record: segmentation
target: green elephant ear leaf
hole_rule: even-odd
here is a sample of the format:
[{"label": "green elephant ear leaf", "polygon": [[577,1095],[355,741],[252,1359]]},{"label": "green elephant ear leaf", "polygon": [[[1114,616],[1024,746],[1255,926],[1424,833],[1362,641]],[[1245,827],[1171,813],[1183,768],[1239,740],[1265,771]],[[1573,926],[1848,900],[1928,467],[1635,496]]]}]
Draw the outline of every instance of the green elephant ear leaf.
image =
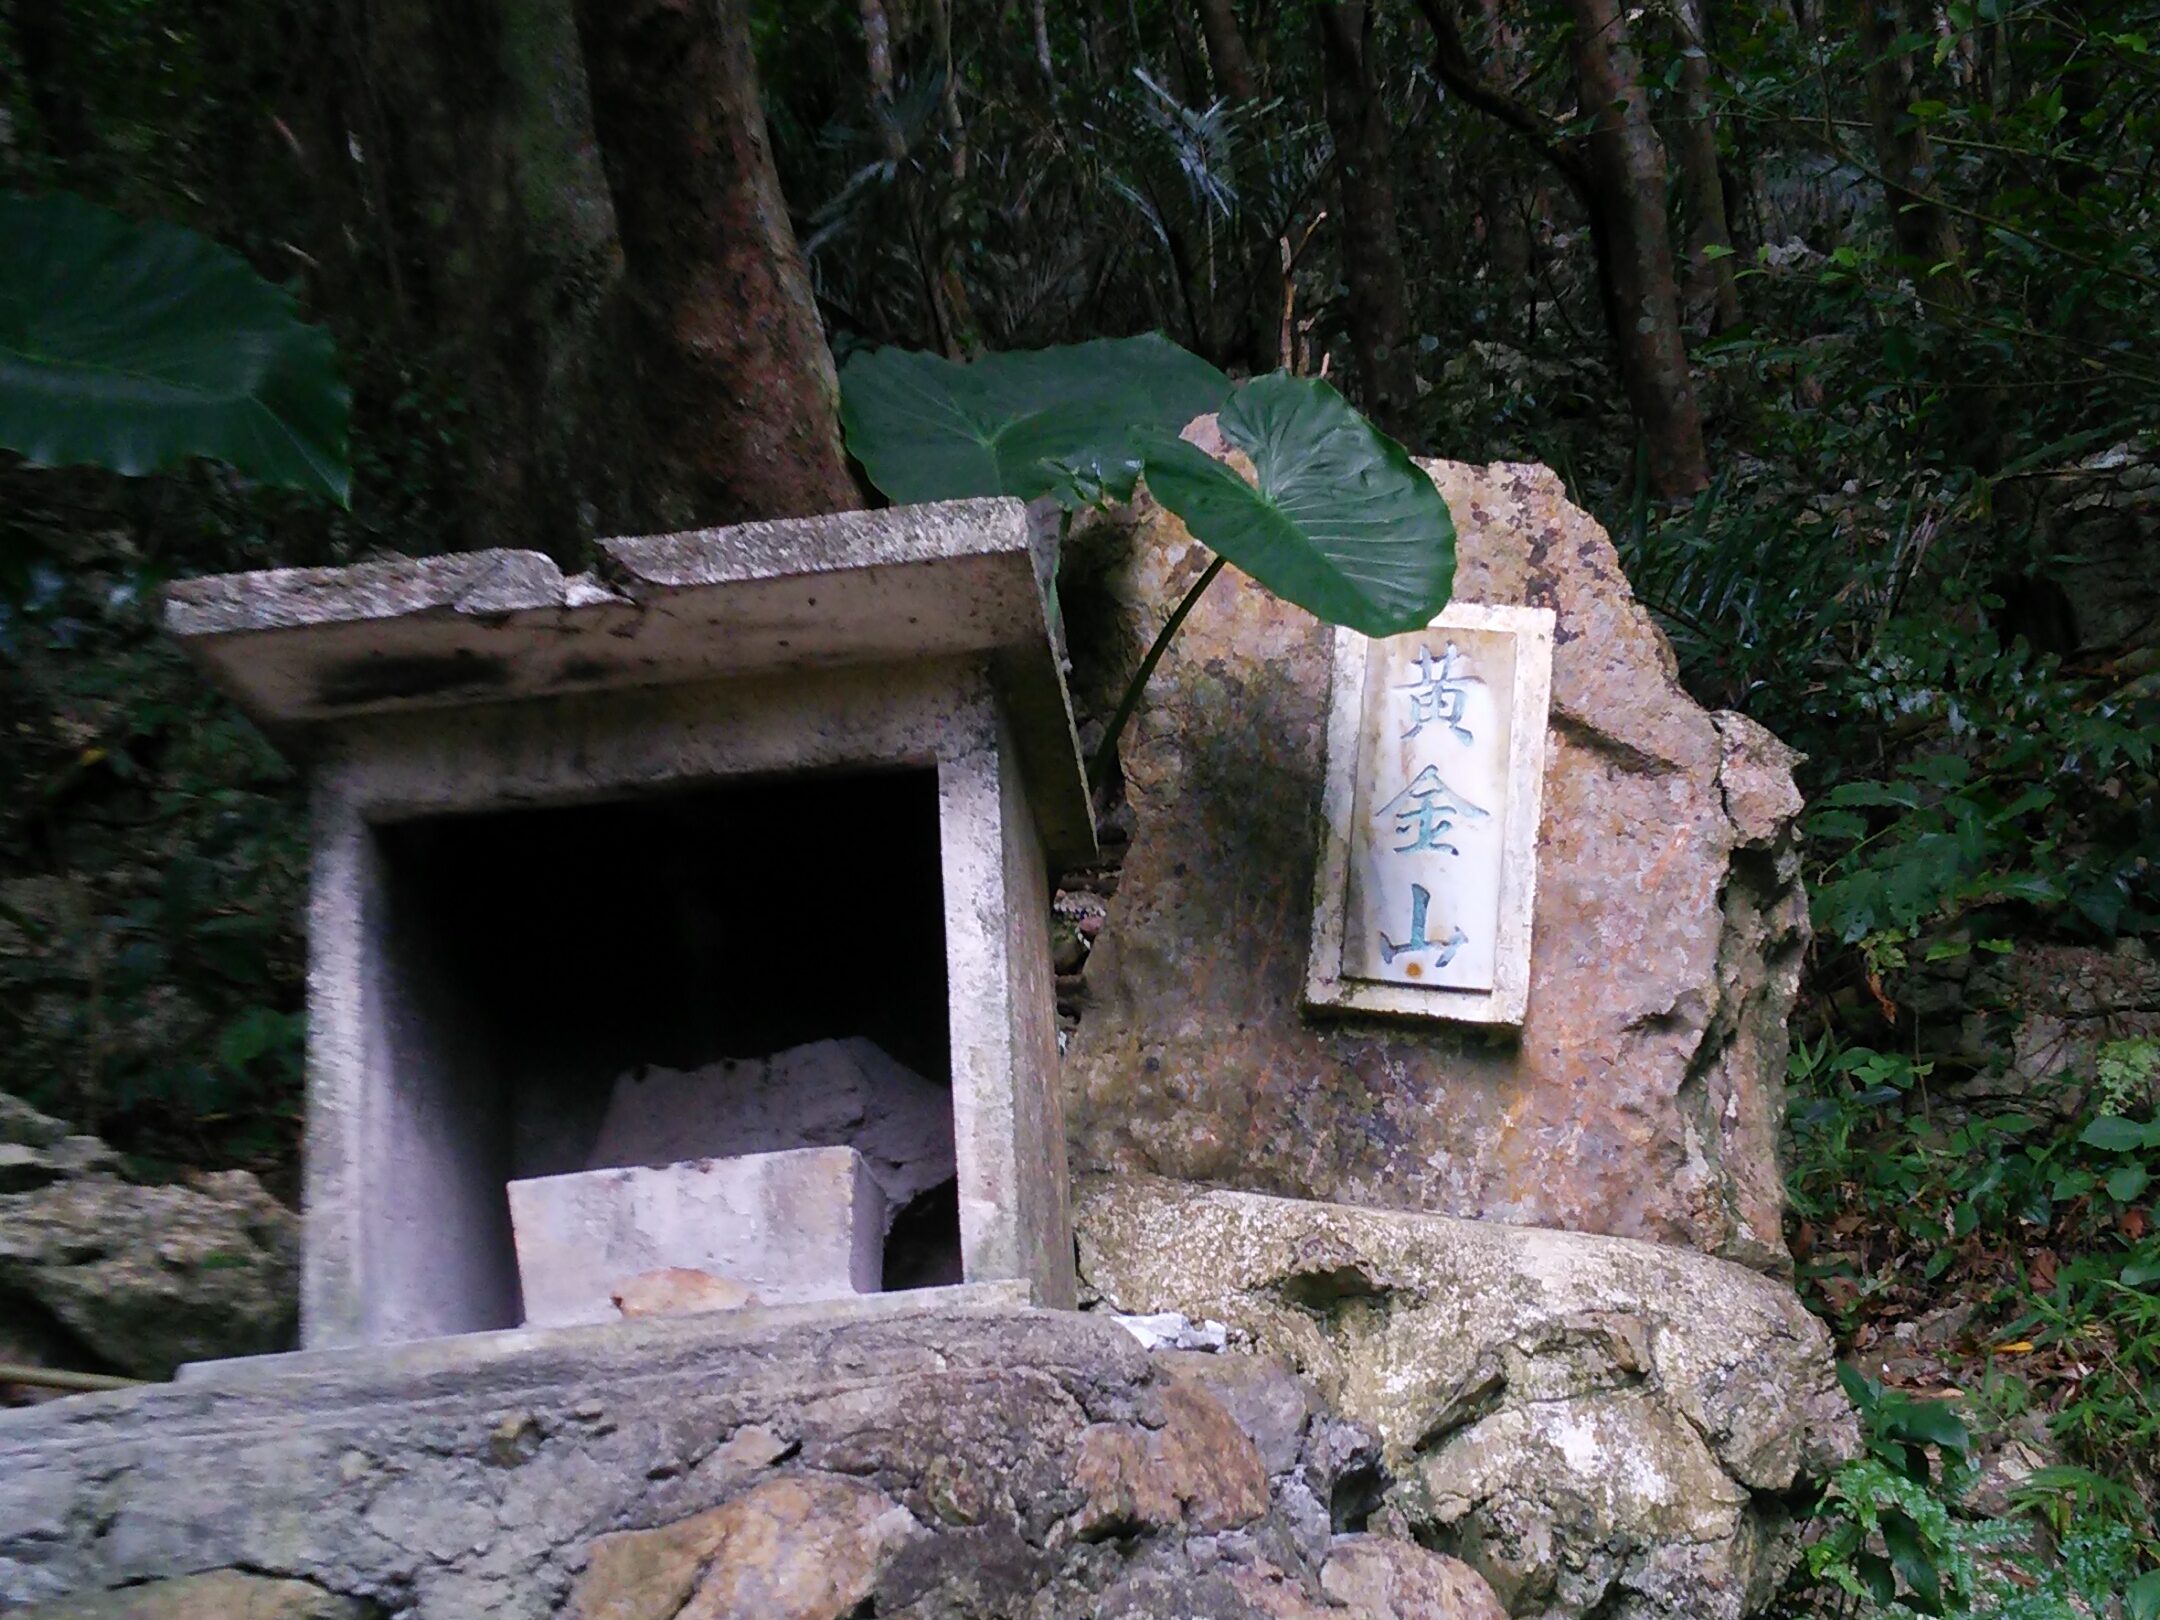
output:
[{"label": "green elephant ear leaf", "polygon": [[1258,487],[1195,446],[1159,430],[1143,437],[1146,481],[1156,498],[1183,520],[1194,536],[1273,592],[1327,620],[1379,638],[1425,626],[1450,598],[1455,568],[1455,529],[1445,500],[1399,445],[1370,425],[1327,383],[1278,373],[1253,380],[1236,392],[1217,419],[1226,440],[1252,457]]},{"label": "green elephant ear leaf", "polygon": [[1218,369],[1155,334],[992,355],[964,364],[917,352],[886,348],[853,354],[841,371],[841,417],[847,445],[878,489],[898,503],[1002,494],[1028,499],[1050,494],[1069,507],[1130,495],[1140,467],[1131,436],[1135,427],[1175,428],[1220,406],[1231,385]]},{"label": "green elephant ear leaf", "polygon": [[259,481],[349,500],[348,393],[337,376],[334,344],[327,331],[301,322],[290,295],[257,275],[239,256],[196,233],[168,222],[137,223],[70,195],[0,197],[0,381],[0,444],[40,467],[92,463],[132,476],[165,469],[197,456],[220,459]]}]

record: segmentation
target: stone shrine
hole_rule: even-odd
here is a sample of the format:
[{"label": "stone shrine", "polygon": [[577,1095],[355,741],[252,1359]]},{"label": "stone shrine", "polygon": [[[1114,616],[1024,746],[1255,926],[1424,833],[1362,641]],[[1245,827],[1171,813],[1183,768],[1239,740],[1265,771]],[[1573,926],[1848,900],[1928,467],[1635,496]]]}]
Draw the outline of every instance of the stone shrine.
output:
[{"label": "stone shrine", "polygon": [[[980,501],[604,542],[598,571],[565,579],[542,554],[506,551],[192,580],[169,592],[168,627],[226,690],[308,767],[313,808],[303,1342],[325,1348],[610,1316],[611,1266],[644,1271],[726,1262],[755,1275],[727,1279],[774,1303],[879,1287],[889,1229],[915,1245],[892,1261],[933,1281],[1021,1281],[1045,1304],[1071,1303],[1072,1265],[1047,958],[1047,863],[1092,855],[1094,834],[1049,610],[1050,543],[1016,501]],[[896,1107],[930,1132],[915,1148],[883,1141]],[[530,1279],[520,1300],[519,1258],[581,1276]],[[738,1238],[716,1250],[702,1232],[723,1217]],[[939,1165],[942,1196],[901,1163]]]},{"label": "stone shrine", "polygon": [[[1427,632],[1367,645],[1224,571],[1173,643],[1123,741],[1130,842],[1120,868],[1099,859],[1065,683],[1062,601],[1083,712],[1102,714],[1207,553],[1145,499],[1124,520],[1083,524],[1062,559],[1017,504],[981,501],[606,543],[600,569],[566,580],[542,557],[508,552],[192,582],[173,591],[173,629],[310,770],[315,820],[304,1350],[183,1366],[174,1382],[0,1414],[0,1611],[34,1620],[963,1620],[1742,1620],[1771,1606],[1798,1554],[1800,1505],[1860,1445],[1823,1330],[1785,1281],[1776,1139],[1787,1015],[1805,936],[1789,752],[1750,721],[1693,705],[1604,534],[1543,468],[1430,463],[1461,536],[1456,601]],[[1051,873],[1094,917],[1092,957],[1051,952]],[[1078,1003],[1060,1077],[1054,1005]]]}]

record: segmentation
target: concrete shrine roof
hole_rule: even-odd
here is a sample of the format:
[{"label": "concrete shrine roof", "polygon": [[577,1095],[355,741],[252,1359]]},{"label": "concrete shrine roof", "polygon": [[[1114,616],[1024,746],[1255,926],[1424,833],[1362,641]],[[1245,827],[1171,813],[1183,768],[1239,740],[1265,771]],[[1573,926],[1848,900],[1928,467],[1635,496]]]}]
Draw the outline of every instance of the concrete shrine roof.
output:
[{"label": "concrete shrine roof", "polygon": [[989,653],[1010,705],[1021,765],[1053,859],[1080,860],[1094,853],[1092,816],[1050,603],[1055,541],[1019,501],[994,497],[598,541],[602,559],[591,572],[566,577],[545,553],[505,549],[213,576],[178,582],[165,591],[165,624],[220,686],[257,720],[283,733],[360,713],[679,684],[800,669]]}]

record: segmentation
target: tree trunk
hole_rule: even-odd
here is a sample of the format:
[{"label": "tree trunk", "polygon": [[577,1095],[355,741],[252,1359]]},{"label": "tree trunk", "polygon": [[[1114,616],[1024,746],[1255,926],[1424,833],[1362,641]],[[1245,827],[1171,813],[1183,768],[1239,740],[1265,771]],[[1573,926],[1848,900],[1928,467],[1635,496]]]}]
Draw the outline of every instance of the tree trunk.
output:
[{"label": "tree trunk", "polygon": [[882,0],[859,0],[858,12],[865,43],[866,68],[872,112],[879,128],[881,144],[888,158],[897,161],[905,158],[907,149],[904,135],[895,116],[896,78],[892,54],[891,28]]},{"label": "tree trunk", "polygon": [[[466,544],[546,549],[564,562],[579,561],[585,540],[636,519],[622,496],[606,425],[613,414],[611,314],[622,271],[614,214],[598,152],[569,0],[478,1],[448,8],[426,0],[371,0],[369,6],[323,6],[299,48],[316,57],[283,110],[311,164],[312,251],[326,306],[391,325],[416,374],[455,379],[464,466],[441,481],[458,491],[457,530]],[[404,391],[397,379],[381,379],[362,399]]]},{"label": "tree trunk", "polygon": [[[1535,264],[1533,221],[1550,217],[1549,187],[1541,174],[1527,182],[1516,164],[1489,159],[1480,166],[1480,209],[1484,219],[1488,262],[1488,284],[1496,294],[1507,285],[1525,287],[1534,325],[1535,291],[1531,284]],[[1480,0],[1493,60],[1502,83],[1516,83],[1528,75],[1527,55],[1520,19],[1503,0]]]},{"label": "tree trunk", "polygon": [[1859,0],[1860,37],[1867,62],[1867,95],[1874,148],[1891,213],[1894,246],[1916,281],[1930,297],[1958,304],[1965,302],[1961,249],[1954,222],[1948,213],[1930,199],[1936,180],[1932,145],[1924,127],[1908,116],[1915,92],[1915,67],[1911,55],[1893,50],[1897,39],[1910,30],[1904,0]]},{"label": "tree trunk", "polygon": [[[864,37],[870,108],[887,159],[895,166],[895,180],[934,346],[949,358],[962,359],[980,349],[981,340],[964,286],[954,266],[950,222],[935,198],[926,197],[924,177],[909,161],[909,145],[896,113],[897,87],[891,24],[883,0],[858,0],[858,13]],[[959,140],[957,97],[949,104],[948,134]],[[954,179],[965,178],[964,154],[953,165]]]},{"label": "tree trunk", "polygon": [[1504,285],[1520,285],[1527,281],[1532,268],[1532,242],[1528,215],[1517,199],[1520,188],[1501,164],[1495,163],[1487,165],[1479,183],[1479,208],[1484,225],[1489,274],[1495,290]]},{"label": "tree trunk", "polygon": [[1211,99],[1206,50],[1194,27],[1192,19],[1181,5],[1173,3],[1165,8],[1173,47],[1167,61],[1167,87],[1182,106],[1205,107]]},{"label": "tree trunk", "polygon": [[1686,271],[1684,306],[1690,320],[1718,333],[1739,324],[1741,312],[1714,117],[1711,108],[1712,84],[1701,0],[1676,0],[1674,14],[1678,33],[1680,117],[1672,133],[1672,148],[1680,170],[1685,227]]},{"label": "tree trunk", "polygon": [[591,98],[624,252],[629,338],[622,401],[652,519],[672,526],[829,511],[860,504],[839,443],[836,376],[770,153],[744,0],[576,0]]},{"label": "tree trunk", "polygon": [[1660,498],[1686,495],[1708,484],[1707,455],[1682,333],[1673,253],[1667,230],[1667,184],[1663,150],[1651,121],[1641,75],[1619,0],[1569,0],[1574,24],[1573,57],[1582,106],[1593,122],[1584,150],[1607,316],[1633,411],[1646,445],[1650,488]]},{"label": "tree trunk", "polygon": [[[1282,249],[1279,241],[1260,239],[1249,214],[1239,216],[1244,228],[1224,252],[1235,263],[1239,284],[1233,297],[1223,299],[1223,315],[1210,356],[1225,364],[1234,358],[1247,362],[1257,375],[1291,363],[1289,353],[1278,341],[1283,290],[1277,269]],[[1239,26],[1233,0],[1194,0],[1193,10],[1199,18],[1214,97],[1234,106],[1259,99],[1259,76]],[[1181,0],[1174,0],[1169,11],[1181,37],[1191,29]],[[1194,106],[1206,104],[1206,88],[1196,84],[1187,101]]]},{"label": "tree trunk", "polygon": [[934,50],[940,74],[940,112],[947,139],[950,170],[954,182],[964,181],[967,176],[969,159],[965,127],[960,108],[958,91],[959,83],[952,50],[952,8],[955,0],[930,0],[929,9]]},{"label": "tree trunk", "polygon": [[1235,103],[1250,101],[1258,98],[1258,79],[1239,27],[1232,0],[1194,0],[1207,48],[1217,97]]},{"label": "tree trunk", "polygon": [[[1925,128],[1909,115],[1918,87],[1914,56],[1894,49],[1898,37],[1911,31],[1905,0],[1860,0],[1860,38],[1867,63],[1867,93],[1874,150],[1890,212],[1894,251],[1922,297],[1954,315],[1972,302],[1956,220],[1932,198],[1938,184],[1932,145]],[[1999,394],[1973,355],[1954,350],[1945,363],[1953,378],[1968,385],[1950,390],[1947,418],[1962,455],[1983,472],[2000,467],[2006,448],[2000,425]]]},{"label": "tree trunk", "polygon": [[1326,113],[1334,141],[1341,214],[1342,259],[1348,295],[1348,322],[1366,408],[1383,426],[1399,432],[1417,396],[1410,357],[1406,281],[1389,165],[1390,132],[1372,61],[1373,14],[1364,0],[1344,0],[1316,7],[1324,71]]},{"label": "tree trunk", "polygon": [[1031,31],[1036,66],[1042,78],[1046,92],[1054,96],[1057,89],[1057,78],[1048,27],[1047,0],[1029,0]]},{"label": "tree trunk", "polygon": [[64,0],[16,0],[9,14],[28,99],[37,119],[47,154],[65,164],[86,157],[92,144],[92,131],[86,107],[76,87],[80,80],[69,68]]},{"label": "tree trunk", "polygon": [[935,267],[939,321],[946,334],[947,352],[957,358],[981,352],[983,336],[959,268],[959,242],[965,233],[964,197],[961,188],[967,178],[970,161],[967,134],[959,102],[959,80],[952,49],[952,10],[957,0],[929,0],[933,48],[941,74],[940,111],[946,138],[950,183],[933,198],[934,215],[924,226],[930,241],[930,258]]},{"label": "tree trunk", "polygon": [[1570,0],[1575,68],[1582,107],[1594,120],[1588,140],[1565,139],[1555,122],[1478,67],[1463,37],[1459,0],[1419,0],[1435,39],[1434,69],[1444,84],[1475,108],[1521,134],[1564,179],[1590,218],[1607,325],[1635,419],[1647,445],[1651,487],[1661,497],[1688,493],[1707,484],[1707,458],[1681,331],[1673,255],[1665,223],[1667,197],[1662,149],[1650,123],[1639,70],[1616,0]]}]

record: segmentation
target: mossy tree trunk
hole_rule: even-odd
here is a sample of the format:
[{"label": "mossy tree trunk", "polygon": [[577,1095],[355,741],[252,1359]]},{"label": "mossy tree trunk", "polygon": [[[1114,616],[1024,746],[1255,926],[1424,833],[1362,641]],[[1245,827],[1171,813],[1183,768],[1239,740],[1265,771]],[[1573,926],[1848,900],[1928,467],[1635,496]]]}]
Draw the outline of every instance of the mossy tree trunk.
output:
[{"label": "mossy tree trunk", "polygon": [[422,0],[375,0],[369,7],[338,7],[332,37],[347,80],[306,144],[316,164],[346,167],[354,217],[342,223],[378,254],[391,312],[407,347],[454,391],[461,408],[447,429],[462,439],[468,463],[459,526],[471,544],[541,548],[569,561],[585,538],[626,518],[602,434],[613,389],[607,314],[622,272],[615,222],[587,110],[582,62],[566,0],[483,0],[448,8]]},{"label": "mossy tree trunk", "polygon": [[1341,0],[1316,7],[1321,49],[1326,116],[1334,139],[1348,321],[1364,408],[1389,431],[1401,433],[1416,397],[1411,355],[1406,279],[1391,172],[1388,113],[1380,94],[1374,52],[1375,14],[1363,0]]},{"label": "mossy tree trunk", "polygon": [[1690,494],[1708,483],[1707,453],[1681,325],[1679,288],[1668,226],[1668,185],[1663,149],[1652,122],[1641,65],[1630,37],[1625,9],[1615,0],[1571,0],[1573,61],[1581,104],[1592,126],[1582,148],[1607,314],[1629,400],[1646,448],[1650,489],[1661,498]]},{"label": "mossy tree trunk", "polygon": [[805,265],[779,186],[766,127],[745,4],[738,0],[692,6],[677,0],[578,0],[575,9],[592,106],[624,256],[625,347],[616,398],[637,439],[632,454],[649,522],[683,524],[829,511],[859,504],[839,438],[836,379]]},{"label": "mossy tree trunk", "polygon": [[1867,64],[1866,83],[1873,146],[1890,210],[1892,236],[1900,258],[1928,296],[1960,307],[1968,300],[1962,272],[1962,251],[1955,223],[1936,197],[1937,178],[1933,144],[1924,124],[1911,116],[1910,109],[1919,94],[1914,53],[1899,46],[1913,32],[1905,0],[1859,0],[1859,35]]},{"label": "mossy tree trunk", "polygon": [[1685,223],[1684,306],[1689,319],[1716,333],[1740,324],[1741,310],[1713,107],[1714,91],[1702,0],[1677,0],[1672,13],[1678,59],[1679,112],[1668,134],[1681,179],[1681,200]]},{"label": "mossy tree trunk", "polygon": [[594,535],[826,510],[858,504],[838,438],[834,369],[771,159],[742,7],[592,6],[597,27],[567,0],[374,0],[327,9],[314,23],[325,70],[287,110],[299,149],[330,203],[310,245],[330,305],[377,309],[404,354],[458,404],[448,421],[412,424],[454,439],[463,462],[452,529],[465,544],[539,548],[574,563]]}]

